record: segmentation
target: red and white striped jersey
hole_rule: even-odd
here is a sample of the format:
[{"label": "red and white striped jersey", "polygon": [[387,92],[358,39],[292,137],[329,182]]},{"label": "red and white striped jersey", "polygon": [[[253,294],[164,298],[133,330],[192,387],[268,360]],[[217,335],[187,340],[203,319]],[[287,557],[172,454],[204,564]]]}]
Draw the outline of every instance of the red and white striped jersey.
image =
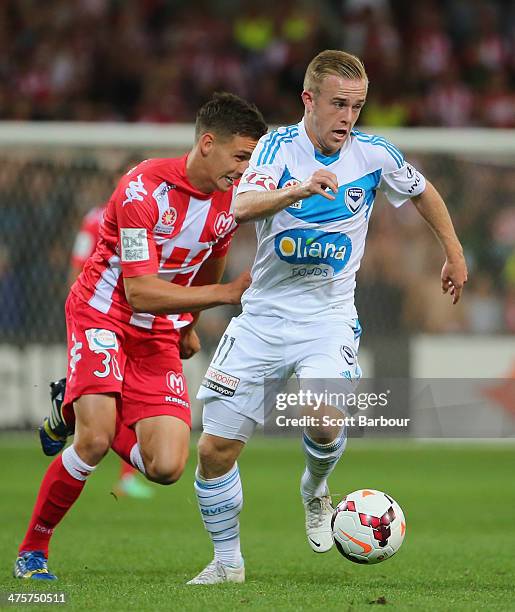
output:
[{"label": "red and white striped jersey", "polygon": [[189,286],[203,263],[209,258],[217,258],[225,255],[236,227],[232,210],[233,190],[206,194],[193,187],[186,176],[186,155],[180,158],[145,160],[127,173],[120,181],[108,203],[97,246],[71,290],[94,308],[117,319],[145,329],[163,330],[183,327],[193,319],[190,314],[155,315],[133,312],[126,299],[122,276],[129,277],[156,274],[162,279],[184,286]]}]

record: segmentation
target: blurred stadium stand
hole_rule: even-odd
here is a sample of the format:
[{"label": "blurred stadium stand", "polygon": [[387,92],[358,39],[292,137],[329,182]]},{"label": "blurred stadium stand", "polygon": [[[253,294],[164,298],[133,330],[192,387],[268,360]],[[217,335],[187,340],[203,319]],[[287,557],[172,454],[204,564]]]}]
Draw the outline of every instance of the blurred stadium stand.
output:
[{"label": "blurred stadium stand", "polygon": [[343,48],[363,57],[372,85],[363,120],[366,125],[414,126],[425,125],[515,127],[514,81],[515,57],[515,4],[509,0],[333,0],[322,2],[295,0],[250,2],[241,0],[197,1],[173,0],[50,0],[4,0],[0,4],[0,119],[48,120],[192,122],[196,108],[218,88],[235,92],[256,102],[270,123],[288,123],[302,111],[299,95],[306,63],[323,48]]},{"label": "blurred stadium stand", "polygon": [[[123,1],[91,0],[37,2],[4,0],[0,5],[0,44],[3,50],[0,66],[0,237],[0,427],[33,424],[46,409],[46,380],[64,374],[63,341],[65,337],[63,307],[70,248],[82,215],[108,198],[118,176],[136,159],[183,154],[191,140],[191,126],[176,125],[166,144],[146,122],[185,123],[193,120],[196,108],[216,89],[228,89],[256,101],[271,124],[297,121],[302,113],[299,93],[306,64],[318,50],[337,46],[363,56],[371,79],[370,99],[360,123],[365,132],[405,126],[446,127],[432,136],[441,146],[428,146],[419,128],[394,141],[435,184],[446,200],[466,251],[471,279],[461,304],[453,308],[438,288],[442,257],[436,240],[409,203],[397,211],[378,198],[371,223],[366,254],[358,278],[357,302],[364,329],[363,369],[384,375],[441,376],[466,355],[472,376],[509,376],[515,365],[515,135],[510,129],[454,132],[454,127],[515,128],[514,72],[515,68],[514,7],[512,2],[464,1],[350,0],[346,2],[263,2],[258,5],[230,0],[191,3],[160,0]],[[205,353],[190,366],[195,380],[234,310],[221,308],[202,314],[200,327]],[[253,260],[253,226],[240,228],[229,259],[229,278]],[[138,123],[124,128],[127,139],[108,147],[110,121]],[[482,346],[498,366],[482,373],[470,368]],[[101,122],[89,126],[90,141],[79,146],[84,125],[61,127],[54,121]],[[446,363],[439,336],[443,342],[463,342],[461,351]],[[500,135],[513,144],[503,148],[495,138]]]}]

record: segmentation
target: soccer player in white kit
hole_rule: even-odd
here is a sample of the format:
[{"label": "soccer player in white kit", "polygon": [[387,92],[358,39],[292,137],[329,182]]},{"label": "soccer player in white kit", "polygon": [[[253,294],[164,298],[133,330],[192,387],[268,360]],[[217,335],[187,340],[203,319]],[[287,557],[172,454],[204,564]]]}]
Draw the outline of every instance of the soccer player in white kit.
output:
[{"label": "soccer player in white kit", "polygon": [[[397,207],[410,199],[439,239],[446,258],[441,275],[442,289],[456,304],[468,275],[462,249],[443,200],[430,182],[407,161],[396,147],[381,137],[365,134],[353,128],[367,97],[368,79],[361,60],[347,52],[326,50],[315,57],[307,68],[302,95],[305,111],[302,122],[277,129],[261,138],[240,183],[234,209],[238,222],[256,221],[258,248],[252,272],[252,284],[242,297],[243,313],[231,321],[219,344],[197,396],[204,401],[203,432],[198,445],[199,458],[195,486],[202,518],[214,545],[214,560],[188,584],[208,584],[245,581],[245,570],[240,545],[238,517],[243,501],[237,458],[256,427],[264,418],[264,382],[269,376],[286,379],[295,374],[301,383],[309,379],[359,379],[361,373],[357,359],[360,327],[354,302],[355,277],[364,251],[367,228],[377,189],[383,192],[391,204]],[[327,438],[327,432],[313,427],[304,430],[303,438],[306,466],[301,481],[301,493],[306,515],[306,528],[309,545],[317,553],[329,551],[333,544],[330,523],[333,510],[326,481],[346,447],[344,429]]]}]

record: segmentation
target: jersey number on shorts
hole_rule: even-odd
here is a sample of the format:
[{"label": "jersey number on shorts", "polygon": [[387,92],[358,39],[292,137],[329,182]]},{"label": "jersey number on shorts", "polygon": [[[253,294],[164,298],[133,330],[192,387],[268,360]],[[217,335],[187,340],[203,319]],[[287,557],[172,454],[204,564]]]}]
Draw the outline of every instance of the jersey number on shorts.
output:
[{"label": "jersey number on shorts", "polygon": [[223,340],[218,349],[218,350],[213,359],[213,363],[218,365],[222,365],[226,359],[229,353],[233,347],[235,341],[235,337],[229,336],[226,334],[224,334]]},{"label": "jersey number on shorts", "polygon": [[104,378],[110,375],[111,371],[111,367],[114,376],[117,380],[122,381],[122,377],[118,363],[115,355],[111,355],[108,350],[96,350],[95,353],[104,355],[104,359],[102,360],[102,364],[104,367],[104,371],[94,370],[94,375],[100,378]]}]

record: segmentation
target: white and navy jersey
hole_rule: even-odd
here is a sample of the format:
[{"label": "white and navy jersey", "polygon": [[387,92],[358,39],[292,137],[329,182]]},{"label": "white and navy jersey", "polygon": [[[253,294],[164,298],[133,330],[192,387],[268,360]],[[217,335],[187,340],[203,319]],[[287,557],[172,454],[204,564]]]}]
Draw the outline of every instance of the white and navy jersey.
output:
[{"label": "white and navy jersey", "polygon": [[377,190],[384,192],[389,201],[396,207],[425,190],[425,178],[411,165],[407,163],[398,149],[383,138],[354,130],[341,150],[332,156],[324,156],[313,147],[302,121],[295,125],[280,128],[262,137],[252,155],[249,166],[243,176],[238,189],[238,194],[253,190],[266,191],[287,187],[306,180],[317,170],[326,169],[336,175],[339,188],[334,201],[317,194],[296,203],[268,218],[256,222],[258,245],[252,272],[252,285],[245,293],[242,300],[244,311],[257,314],[271,314],[298,319],[315,317],[331,311],[346,318],[356,318],[354,302],[355,277],[363,255],[368,224]]}]

